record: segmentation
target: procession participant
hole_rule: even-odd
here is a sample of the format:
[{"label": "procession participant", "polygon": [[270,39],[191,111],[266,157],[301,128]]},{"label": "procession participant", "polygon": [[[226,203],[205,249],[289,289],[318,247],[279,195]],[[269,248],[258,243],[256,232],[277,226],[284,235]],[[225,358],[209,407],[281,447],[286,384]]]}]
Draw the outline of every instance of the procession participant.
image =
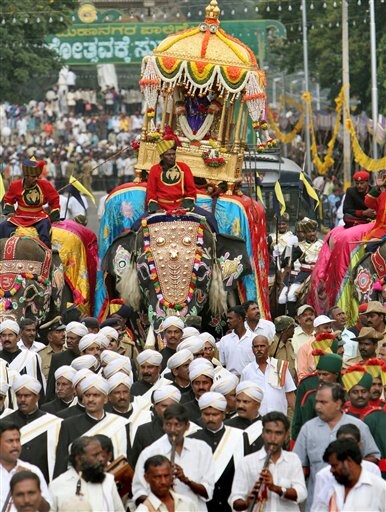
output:
[{"label": "procession participant", "polygon": [[239,383],[239,379],[234,375],[230,371],[229,373],[226,369],[222,369],[220,375],[217,375],[213,384],[210,391],[219,392],[224,396],[227,401],[226,416],[226,420],[230,419],[236,416],[236,388]]},{"label": "procession participant", "polygon": [[71,445],[69,458],[70,468],[51,482],[49,488],[53,503],[51,511],[58,512],[65,510],[85,510],[85,504],[89,505],[87,510],[91,512],[124,512],[124,508],[118,492],[116,484],[112,475],[104,471],[104,456],[100,442],[93,436],[85,436],[74,439]]},{"label": "procession participant", "polygon": [[[170,379],[172,383],[181,393],[181,395],[189,396],[191,401],[193,399],[192,392],[191,384],[189,376],[189,364],[193,361],[193,356],[190,350],[186,349],[183,349],[178,351],[168,359],[167,366],[171,373],[170,372]],[[168,376],[169,374],[165,374]]]},{"label": "procession participant", "polygon": [[17,344],[21,350],[30,350],[34,352],[40,352],[45,346],[44,344],[35,340],[37,332],[36,322],[34,320],[27,318],[20,320],[20,338]]},{"label": "procession participant", "polygon": [[295,322],[293,318],[288,316],[280,316],[275,318],[274,322],[276,333],[273,341],[269,348],[269,356],[280,360],[284,360],[288,362],[288,369],[293,379],[296,380],[296,360],[291,340],[293,336],[295,327]]},{"label": "procession participant", "polygon": [[116,329],[120,335],[119,339],[120,345],[120,353],[134,361],[136,361],[138,354],[138,348],[142,348],[136,346],[136,341],[132,331],[128,325],[133,314],[133,310],[120,299],[113,299],[110,304],[111,316],[102,323],[101,328],[108,325]]},{"label": "procession participant", "polygon": [[215,470],[215,485],[212,499],[207,504],[208,512],[216,512],[220,510],[226,512],[232,512],[227,502],[230,493],[236,465],[241,461],[244,455],[243,446],[244,448],[243,434],[239,429],[227,426],[224,426],[225,412],[227,405],[226,400],[222,394],[215,392],[207,392],[200,397],[198,402],[201,412],[201,422],[204,427],[189,437],[201,440],[207,443],[210,447],[214,456]]},{"label": "procession participant", "polygon": [[53,400],[55,397],[55,380],[54,375],[56,370],[63,365],[71,365],[72,361],[79,356],[79,348],[78,348],[80,339],[88,333],[88,328],[79,322],[73,321],[66,325],[65,333],[67,349],[62,352],[53,354],[52,356],[50,368],[47,383],[47,387],[46,400]]},{"label": "procession participant", "polygon": [[49,510],[49,506],[45,507],[42,503],[42,497],[39,477],[31,471],[21,470],[14,474],[10,482],[10,490],[12,503],[17,512],[38,512],[42,509]]},{"label": "procession participant", "polygon": [[324,462],[330,464],[332,473],[336,482],[334,483],[333,494],[329,506],[326,510],[331,510],[331,506],[338,510],[346,510],[362,512],[368,510],[381,512],[385,510],[386,500],[386,483],[380,477],[369,472],[361,466],[363,458],[358,444],[349,439],[340,439],[330,443],[324,453],[323,458]]},{"label": "procession participant", "polygon": [[287,415],[287,409],[289,405],[293,410],[295,406],[295,392],[296,387],[289,371],[287,361],[281,361],[268,355],[270,346],[273,340],[269,340],[267,336],[259,335],[254,338],[252,344],[253,352],[255,356],[255,361],[246,366],[241,375],[241,382],[246,380],[255,382],[264,392],[264,397],[260,407],[260,414],[264,414],[273,410],[280,411]]},{"label": "procession participant", "polygon": [[165,135],[157,144],[157,150],[160,157],[160,163],[152,166],[148,176],[146,201],[147,209],[150,214],[162,210],[170,211],[181,208],[188,210],[193,210],[196,199],[196,189],[193,176],[189,166],[182,162],[176,162],[176,148],[179,140],[173,134]]},{"label": "procession participant", "polygon": [[55,388],[56,398],[53,400],[42,405],[41,410],[55,415],[59,412],[77,403],[77,399],[75,397],[75,392],[72,380],[76,373],[76,371],[71,366],[63,365],[55,371]]},{"label": "procession participant", "polygon": [[[28,227],[32,226],[36,228],[40,240],[51,250],[51,222],[58,222],[60,219],[60,213],[59,194],[47,180],[39,179],[41,173],[45,164],[45,161],[38,161],[33,159],[24,161],[22,167],[24,178],[12,181],[4,197],[4,203],[3,214],[8,218],[4,222],[0,223],[0,238],[8,238],[14,234],[18,226],[23,227]],[[50,209],[49,215],[45,210],[44,207],[47,203]]]},{"label": "procession participant", "polygon": [[221,366],[221,365],[220,361],[215,357],[218,357],[218,355],[216,356],[217,347],[215,338],[208,332],[204,332],[198,335],[205,342],[204,346],[203,357],[209,360],[215,366]]},{"label": "procession participant", "polygon": [[313,490],[316,473],[324,467],[323,458],[323,454],[330,441],[336,438],[336,434],[338,430],[342,425],[350,423],[356,425],[359,429],[361,433],[362,445],[362,453],[367,459],[376,462],[380,458],[380,454],[368,427],[360,420],[343,412],[342,408],[345,401],[345,396],[344,391],[340,384],[324,382],[320,384],[316,396],[316,403],[315,408],[317,417],[306,422],[302,427],[297,438],[293,451],[298,455],[301,461],[305,475],[309,475],[308,482],[308,508],[311,506],[313,498]]},{"label": "procession participant", "polygon": [[215,480],[215,470],[213,456],[210,448],[205,442],[183,436],[189,427],[189,418],[183,405],[173,404],[166,409],[164,415],[164,429],[165,435],[142,451],[138,459],[135,470],[132,488],[134,500],[137,504],[144,501],[148,493],[148,486],[144,478],[144,463],[150,456],[161,454],[171,459],[173,445],[173,459],[172,463],[174,480],[174,487],[176,491],[192,499],[200,511],[207,511],[206,503],[212,499]]},{"label": "procession participant", "polygon": [[300,461],[297,455],[283,449],[289,430],[289,420],[285,415],[279,412],[273,411],[263,416],[263,433],[264,447],[256,453],[248,455],[236,467],[229,503],[237,512],[248,509],[263,484],[265,490],[261,494],[266,510],[287,512],[300,510],[298,503],[302,503],[307,498],[307,491]]},{"label": "procession participant", "polygon": [[296,357],[301,346],[312,338],[314,337],[314,328],[313,323],[315,319],[315,311],[313,307],[307,304],[299,307],[295,318],[298,325],[295,327],[294,334],[292,340],[292,344],[294,351]]},{"label": "procession participant", "polygon": [[383,394],[382,375],[382,367],[385,363],[381,360],[376,358],[371,359],[367,360],[364,366],[367,372],[371,374],[373,378],[373,382],[370,389],[369,404],[374,407],[383,407],[386,405],[386,401],[381,398]]},{"label": "procession participant", "polygon": [[41,389],[41,385],[37,380],[27,375],[22,375],[15,379],[12,386],[15,392],[18,407],[16,411],[7,416],[7,421],[16,423],[20,429],[22,448],[22,458],[28,462],[36,464],[41,470],[47,482],[52,478],[53,472],[55,447],[60,426],[62,420],[53,415],[40,410],[38,405]]},{"label": "procession participant", "polygon": [[42,494],[40,509],[43,512],[48,512],[50,507],[51,499],[48,491],[47,484],[41,471],[37,466],[29,463],[20,459],[22,448],[20,440],[20,430],[16,423],[3,420],[0,423],[0,483],[0,509],[9,512],[15,512],[15,508],[11,498],[10,487],[10,482],[13,476],[20,471],[31,471],[39,478]]},{"label": "procession participant", "polygon": [[305,240],[301,242],[297,242],[297,237],[293,237],[291,241],[291,257],[285,255],[282,265],[285,267],[291,263],[290,267],[294,269],[294,262],[298,260],[300,264],[300,271],[289,284],[283,287],[278,300],[280,304],[287,304],[288,312],[290,316],[295,316],[295,306],[297,299],[296,294],[310,275],[314,267],[323,243],[323,241],[317,238],[317,222],[308,218],[304,218],[299,224],[304,231],[305,235]]},{"label": "procession participant", "polygon": [[44,401],[46,382],[41,370],[41,361],[39,356],[36,352],[27,350],[21,350],[18,345],[20,329],[18,324],[13,320],[7,319],[0,323],[0,339],[2,346],[2,350],[0,350],[0,359],[3,359],[8,365],[9,370],[15,372],[15,375],[20,374],[26,374],[38,380],[42,388],[41,401]]},{"label": "procession participant", "polygon": [[236,389],[236,409],[237,415],[225,421],[225,425],[243,430],[244,432],[244,454],[246,455],[255,452],[260,449],[263,443],[261,435],[262,431],[262,418],[259,411],[264,394],[262,389],[257,386],[253,381],[244,381],[239,383]]},{"label": "procession participant", "polygon": [[[322,508],[327,511],[329,506],[330,499],[333,493],[334,487],[334,477],[331,471],[331,466],[326,466],[317,473],[315,479],[314,496],[311,511],[313,512],[320,511]],[[344,439],[349,439],[354,442],[360,448],[361,439],[359,430],[354,424],[346,424],[339,428],[337,432],[337,440]],[[362,460],[361,465],[364,469],[378,476],[381,476],[381,472],[377,465],[366,460]]]},{"label": "procession participant", "polygon": [[75,416],[84,413],[85,410],[83,402],[83,394],[80,387],[80,382],[86,377],[90,375],[95,375],[90,369],[85,368],[76,372],[72,379],[72,383],[75,391],[77,400],[75,404],[58,412],[56,416],[63,418],[63,419]]},{"label": "procession participant", "polygon": [[150,349],[146,349],[137,356],[137,361],[140,367],[140,379],[133,384],[131,391],[133,396],[140,396],[144,397],[150,401],[150,397],[152,392],[159,387],[165,384],[169,384],[170,381],[160,376],[162,359],[162,355],[157,351]]},{"label": "procession participant", "polygon": [[346,360],[356,356],[357,354],[358,346],[353,339],[355,335],[352,331],[348,330],[346,326],[346,314],[340,307],[335,305],[327,311],[327,316],[333,320],[334,322],[332,326],[334,332],[340,332],[340,336],[343,341],[344,345],[344,359]]},{"label": "procession participant", "polygon": [[[97,338],[98,334],[90,333],[81,338],[78,345],[79,351],[81,356],[86,355],[91,355],[95,357],[100,362],[100,354],[102,350],[101,344]],[[109,344],[107,342],[105,349]],[[108,342],[107,338],[106,339]]]},{"label": "procession participant", "polygon": [[113,351],[119,353],[120,353],[120,347],[119,334],[117,330],[112,327],[108,326],[105,326],[100,329],[100,333],[105,335],[109,341],[109,343],[107,347],[107,350]]},{"label": "procession participant", "polygon": [[194,399],[183,404],[191,421],[196,422],[200,420],[201,412],[198,403],[198,399],[206,392],[208,392],[213,384],[215,372],[212,364],[207,360],[203,358],[199,358],[190,363],[189,368],[189,377],[191,382],[192,390],[194,394]]},{"label": "procession participant", "polygon": [[145,423],[133,425],[131,421],[131,425],[136,426],[135,437],[132,443],[132,449],[130,453],[130,463],[134,468],[139,456],[143,450],[164,435],[163,424],[164,411],[171,405],[176,403],[180,403],[181,398],[181,394],[178,389],[171,385],[165,385],[154,391],[152,397],[151,420]]},{"label": "procession participant", "polygon": [[96,357],[92,355],[81,355],[72,361],[71,366],[71,367],[77,371],[78,371],[85,368],[90,370],[95,373],[97,373],[100,367],[100,364]]},{"label": "procession participant", "polygon": [[245,328],[253,333],[258,329],[258,324],[261,316],[259,307],[256,301],[251,300],[243,303],[242,306],[245,312]]},{"label": "procession participant", "polygon": [[380,348],[379,349],[379,353],[378,355],[380,360],[384,361],[386,364],[386,342],[383,342]]},{"label": "procession participant", "polygon": [[198,336],[200,335],[200,331],[196,328],[192,326],[187,326],[183,328],[183,333],[181,339],[182,340],[183,340],[191,336]]},{"label": "procession participant", "polygon": [[386,325],[385,321],[386,309],[379,301],[370,301],[364,314],[366,316],[369,327],[373,327],[378,334],[382,336],[378,343],[378,350],[385,340],[386,342]]},{"label": "procession participant", "polygon": [[251,331],[246,329],[245,324],[245,309],[241,306],[234,306],[228,310],[227,317],[228,327],[233,331],[229,334],[223,336],[218,344],[219,353],[221,364],[229,371],[239,377],[247,364],[254,360],[254,356],[252,350],[252,339],[254,335]]},{"label": "procession participant", "polygon": [[[290,218],[288,213],[284,212],[283,214],[278,216],[277,221],[277,225],[278,229],[277,232],[270,233],[268,236],[268,246],[270,255],[278,257],[280,262],[281,257],[286,249],[289,238],[293,236],[292,230],[289,230],[289,222]],[[277,254],[273,255],[275,251]]]},{"label": "procession participant", "polygon": [[6,381],[0,380],[0,419],[3,419],[10,414],[14,412],[14,410],[6,406],[6,402],[8,395],[10,387],[10,386]]},{"label": "procession participant", "polygon": [[98,319],[94,317],[85,317],[81,319],[81,323],[87,327],[89,333],[93,334],[97,334],[100,331]]},{"label": "procession participant", "polygon": [[51,321],[39,327],[39,332],[47,330],[48,331],[46,335],[48,343],[49,344],[39,351],[39,355],[41,359],[41,363],[42,371],[46,379],[48,379],[49,371],[52,359],[53,354],[62,352],[66,349],[64,348],[65,342],[65,332],[66,326],[62,323],[60,315]]},{"label": "procession participant", "polygon": [[133,382],[133,375],[131,363],[129,358],[125,356],[120,356],[110,361],[103,369],[103,375],[107,380],[112,376],[118,372],[121,372],[125,374],[130,377]]},{"label": "procession participant", "polygon": [[358,336],[351,339],[353,342],[357,342],[359,355],[355,357],[345,360],[345,366],[348,367],[358,364],[365,364],[368,360],[376,358],[377,353],[378,343],[382,338],[382,335],[376,331],[373,327],[363,327],[360,331]]},{"label": "procession participant", "polygon": [[316,393],[320,384],[324,382],[338,382],[340,379],[340,373],[342,368],[343,360],[339,355],[326,353],[320,350],[312,352],[317,360],[316,365],[316,371],[304,377],[298,386],[296,393],[296,400],[291,429],[291,439],[295,441],[302,426],[309,420],[316,416],[315,407],[315,401]]},{"label": "procession participant", "polygon": [[171,356],[175,354],[177,347],[181,340],[183,335],[184,323],[182,319],[176,316],[170,315],[161,322],[160,331],[162,334],[164,346],[160,352],[162,355],[162,360],[161,369],[162,371],[166,368],[168,360]]},{"label": "procession participant", "polygon": [[153,455],[146,460],[144,464],[144,479],[149,486],[150,490],[146,497],[145,501],[136,508],[136,512],[152,512],[163,509],[174,512],[198,512],[196,505],[189,497],[177,493],[173,491],[173,482],[172,467],[168,458],[162,455]]},{"label": "procession participant", "polygon": [[[370,189],[365,198],[365,203],[368,208],[375,210],[376,214],[374,223],[371,230],[366,234],[366,238],[368,241],[366,250],[369,252],[374,252],[376,248],[380,245],[385,234],[385,220],[384,216],[385,210],[385,200],[386,196],[385,192],[386,188],[385,186],[386,176],[385,168],[378,175],[376,179],[376,186]],[[372,239],[382,239],[379,241],[371,242]]]},{"label": "procession participant", "polygon": [[344,405],[342,410],[346,413],[362,420],[364,416],[374,410],[376,409],[369,404],[370,389],[372,384],[372,377],[370,373],[368,373],[364,367],[359,365],[353,365],[346,370],[342,375],[342,382],[348,395],[349,400]]},{"label": "procession participant", "polygon": [[105,412],[104,407],[108,400],[108,391],[109,389],[107,381],[101,377],[96,375],[89,375],[82,379],[79,385],[83,394],[82,400],[85,408],[85,412],[75,416],[64,419],[61,426],[56,451],[56,460],[54,472],[54,478],[67,471],[68,457],[68,449],[72,442],[78,437],[85,435],[91,436],[97,434],[104,434],[110,437],[113,443],[115,457],[122,455],[127,457],[128,453],[128,444],[127,419],[117,415]]},{"label": "procession participant", "polygon": [[122,372],[117,372],[107,380],[109,388],[108,401],[105,407],[105,411],[116,414],[125,418],[130,418],[133,412],[133,407],[131,403],[131,399],[130,390],[133,383],[132,378]]},{"label": "procession participant", "polygon": [[365,198],[370,189],[369,181],[370,179],[370,175],[366,170],[356,171],[353,177],[355,184],[354,186],[347,188],[343,205],[344,223],[344,227],[349,228],[361,224],[367,223],[374,219],[376,214],[375,210],[366,206],[365,202]]},{"label": "procession participant", "polygon": [[180,342],[177,348],[177,352],[181,350],[188,349],[192,354],[194,359],[200,358],[204,358],[204,350],[205,342],[201,337],[197,336],[190,336]]}]

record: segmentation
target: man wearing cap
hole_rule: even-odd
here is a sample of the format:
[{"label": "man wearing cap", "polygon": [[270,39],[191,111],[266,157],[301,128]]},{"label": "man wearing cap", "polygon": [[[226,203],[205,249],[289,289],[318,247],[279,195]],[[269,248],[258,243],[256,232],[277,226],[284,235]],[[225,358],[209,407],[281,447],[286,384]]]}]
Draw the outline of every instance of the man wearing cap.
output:
[{"label": "man wearing cap", "polygon": [[314,334],[314,328],[313,324],[315,317],[315,311],[313,307],[307,304],[306,304],[299,307],[297,311],[296,321],[298,325],[295,327],[294,334],[292,340],[292,344],[294,351],[296,357],[301,346],[306,342],[313,338]]},{"label": "man wearing cap", "polygon": [[[14,412],[14,410],[8,407],[6,404],[10,387],[10,386],[7,381],[1,380],[0,381],[0,419],[2,419]],[[8,405],[10,405],[9,402]]]},{"label": "man wearing cap", "polygon": [[207,503],[208,512],[216,512],[220,510],[226,512],[232,512],[227,502],[230,493],[236,465],[241,462],[243,455],[243,435],[242,430],[224,425],[225,413],[227,406],[227,402],[222,394],[215,392],[207,392],[200,397],[198,402],[201,412],[201,421],[204,427],[189,437],[201,440],[207,443],[210,447],[214,456],[215,464],[215,485],[212,500]]},{"label": "man wearing cap", "polygon": [[140,379],[133,384],[131,391],[132,396],[141,396],[150,402],[151,393],[159,387],[166,384],[170,384],[170,381],[160,376],[162,356],[159,352],[151,349],[146,349],[137,356],[137,361],[140,367]]},{"label": "man wearing cap", "polygon": [[79,384],[83,395],[83,404],[85,408],[85,412],[79,415],[68,418],[63,420],[56,449],[56,460],[54,474],[54,478],[67,470],[68,458],[68,449],[71,443],[78,437],[83,435],[92,436],[98,434],[104,434],[111,438],[114,448],[114,454],[116,458],[121,455],[128,456],[128,431],[127,426],[128,420],[115,414],[106,413],[104,407],[108,400],[109,385],[107,381],[101,377],[93,374],[85,377]]},{"label": "man wearing cap", "polygon": [[181,395],[186,395],[191,398],[185,401],[192,400],[194,397],[191,386],[189,375],[189,366],[193,359],[193,355],[191,351],[187,349],[183,349],[178,351],[168,359],[167,363],[167,367],[171,373],[169,374],[165,374],[167,379],[169,377],[173,384],[181,393]]},{"label": "man wearing cap", "polygon": [[82,337],[88,334],[88,328],[79,322],[73,321],[66,326],[65,331],[67,349],[62,352],[53,354],[52,356],[47,385],[47,400],[53,400],[55,397],[55,380],[54,375],[56,370],[63,365],[71,365],[72,361],[79,356],[79,343]]},{"label": "man wearing cap", "polygon": [[109,342],[108,338],[102,334],[89,333],[81,338],[78,345],[79,351],[81,356],[86,355],[93,355],[100,362],[100,354],[103,349],[107,349]]},{"label": "man wearing cap", "polygon": [[22,449],[22,458],[28,462],[34,463],[39,467],[47,481],[53,477],[55,449],[57,438],[62,420],[53,415],[40,410],[38,405],[41,389],[41,384],[34,378],[28,375],[21,375],[14,380],[12,386],[16,396],[18,410],[7,416],[7,421],[16,423],[20,429]]},{"label": "man wearing cap", "polygon": [[201,417],[201,413],[198,402],[199,398],[205,393],[208,392],[213,384],[215,372],[212,364],[207,360],[203,358],[199,358],[190,363],[189,368],[189,377],[191,382],[192,390],[194,394],[194,399],[184,403],[189,419],[197,423]]},{"label": "man wearing cap", "polygon": [[276,258],[279,258],[279,262],[287,246],[288,241],[293,235],[292,231],[289,230],[289,215],[286,211],[283,215],[279,215],[277,222],[278,229],[277,233],[270,233],[268,236],[268,245],[270,254],[273,259],[273,265],[270,265],[270,270],[273,269],[274,270]]},{"label": "man wearing cap", "polygon": [[380,407],[383,408],[386,404],[385,400],[381,398],[383,396],[382,373],[382,367],[384,363],[381,359],[373,358],[368,360],[364,366],[367,372],[371,374],[373,379],[372,385],[370,389],[369,404],[370,405],[376,408]]},{"label": "man wearing cap", "polygon": [[74,400],[75,404],[63,409],[57,413],[57,416],[64,419],[79,415],[85,413],[85,408],[83,402],[83,394],[80,387],[80,382],[86,377],[90,375],[96,375],[90,370],[85,368],[76,372],[72,379],[72,383],[75,391],[77,400]]},{"label": "man wearing cap", "polygon": [[292,377],[296,380],[296,360],[291,340],[294,333],[295,326],[295,322],[293,318],[288,316],[278,316],[274,322],[276,333],[273,342],[269,348],[269,356],[281,360],[288,361],[288,368]]},{"label": "man wearing cap", "polygon": [[219,392],[224,396],[227,401],[226,420],[228,420],[236,416],[236,388],[239,383],[239,379],[234,375],[230,372],[223,368],[215,377],[215,381],[211,387],[210,391]]},{"label": "man wearing cap", "polygon": [[367,223],[374,219],[376,214],[375,210],[366,206],[365,202],[365,198],[370,189],[369,183],[370,175],[366,170],[356,171],[353,177],[355,184],[353,187],[349,187],[346,191],[343,205],[343,209],[345,228],[349,228],[361,224]]},{"label": "man wearing cap", "polygon": [[31,350],[35,352],[40,352],[45,346],[44,344],[35,340],[37,332],[36,323],[33,319],[26,318],[20,321],[20,339],[18,342],[18,347],[23,350]]},{"label": "man wearing cap", "polygon": [[236,386],[236,407],[237,415],[225,421],[225,425],[243,430],[244,432],[244,454],[250,454],[260,449],[262,445],[262,440],[261,436],[262,430],[262,426],[261,417],[259,413],[260,406],[263,399],[264,393],[262,389],[257,386],[253,381],[243,381]]},{"label": "man wearing cap", "polygon": [[0,352],[0,359],[3,359],[8,365],[10,369],[20,374],[26,374],[38,380],[42,387],[41,399],[44,399],[44,394],[46,385],[46,381],[41,370],[41,361],[39,355],[35,352],[27,350],[21,350],[18,346],[18,342],[20,338],[20,328],[17,322],[7,319],[0,323],[0,340],[2,345],[2,349]]},{"label": "man wearing cap", "polygon": [[370,301],[364,314],[366,316],[369,327],[373,327],[382,337],[378,343],[378,350],[382,344],[382,343],[386,341],[386,325],[385,321],[386,309],[383,304],[378,301]]},{"label": "man wearing cap", "polygon": [[342,382],[348,395],[349,400],[344,405],[342,410],[346,413],[362,420],[364,416],[376,409],[369,404],[370,389],[372,384],[372,377],[370,373],[368,373],[364,367],[360,365],[352,365],[342,375]]},{"label": "man wearing cap", "polygon": [[188,349],[192,354],[194,359],[200,358],[204,358],[204,351],[205,341],[199,336],[190,336],[181,341],[177,348],[177,352],[181,350]]},{"label": "man wearing cap", "polygon": [[47,337],[48,345],[39,352],[41,360],[42,372],[47,380],[51,363],[52,357],[54,353],[59,353],[64,351],[65,337],[65,330],[66,326],[62,323],[60,315],[51,321],[45,324],[40,327],[39,331],[47,331]]},{"label": "man wearing cap", "polygon": [[107,381],[109,387],[108,402],[105,407],[105,411],[121,416],[127,419],[130,418],[133,412],[133,408],[131,401],[130,390],[133,382],[131,377],[122,372],[117,372],[110,377]]},{"label": "man wearing cap", "polygon": [[302,379],[298,386],[296,394],[296,400],[294,414],[292,419],[291,434],[291,439],[295,441],[300,430],[303,424],[316,416],[315,407],[315,398],[317,390],[320,384],[324,382],[339,382],[343,361],[340,355],[325,353],[321,350],[313,352],[316,362],[316,372],[308,375]]},{"label": "man wearing cap", "polygon": [[73,385],[72,380],[76,373],[76,372],[71,366],[63,365],[55,371],[55,382],[56,398],[53,400],[42,405],[40,410],[56,415],[60,411],[76,404],[77,402]]},{"label": "man wearing cap", "polygon": [[184,323],[181,318],[171,315],[166,318],[162,323],[162,328],[164,347],[161,351],[162,357],[162,363],[161,368],[162,372],[166,367],[169,358],[174,355],[183,335]]},{"label": "man wearing cap", "polygon": [[[51,222],[56,222],[60,220],[60,206],[59,195],[50,182],[39,178],[45,164],[45,161],[38,161],[33,159],[24,161],[22,166],[24,178],[11,183],[4,197],[4,204],[3,213],[8,219],[0,224],[0,238],[8,238],[15,233],[17,226],[26,227],[34,226],[38,232],[40,240],[49,248],[51,248]],[[44,207],[47,203],[50,209],[49,215],[45,210]]]},{"label": "man wearing cap", "polygon": [[152,166],[149,173],[147,184],[147,194],[146,201],[148,212],[153,213],[159,210],[164,210],[169,211],[181,207],[185,209],[193,209],[196,198],[196,189],[192,173],[188,165],[182,162],[176,162],[176,151],[177,141],[175,136],[171,135],[165,135],[164,138],[157,143],[157,150],[160,157],[160,163]]},{"label": "man wearing cap", "polygon": [[349,367],[353,365],[360,364],[365,364],[368,360],[376,357],[377,353],[378,344],[379,340],[382,340],[382,334],[378,333],[374,328],[370,327],[363,327],[357,337],[352,338],[353,341],[358,343],[358,347],[359,355],[356,357],[348,359],[345,363],[345,367]]},{"label": "man wearing cap", "polygon": [[327,316],[333,320],[334,322],[332,327],[334,332],[340,332],[340,336],[343,341],[344,349],[344,359],[346,360],[356,356],[358,347],[357,344],[353,340],[355,334],[351,331],[347,329],[346,324],[346,320],[347,318],[345,313],[339,306],[335,305],[327,311]]}]

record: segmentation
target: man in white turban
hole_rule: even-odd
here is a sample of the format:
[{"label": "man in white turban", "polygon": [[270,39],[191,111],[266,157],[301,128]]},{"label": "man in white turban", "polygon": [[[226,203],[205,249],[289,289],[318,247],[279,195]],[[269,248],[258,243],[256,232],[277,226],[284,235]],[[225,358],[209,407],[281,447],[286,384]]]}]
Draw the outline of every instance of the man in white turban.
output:
[{"label": "man in white turban", "polygon": [[211,387],[211,391],[219,392],[227,399],[226,419],[232,418],[236,413],[236,388],[239,383],[239,379],[235,375],[223,368],[216,374],[215,381]]},{"label": "man in white turban", "polygon": [[213,384],[215,374],[213,365],[208,360],[203,358],[192,360],[189,367],[189,377],[191,382],[192,390],[194,394],[194,399],[188,402],[184,403],[186,409],[190,420],[196,422],[200,420],[201,412],[198,403],[199,398],[205,393],[208,392]]},{"label": "man in white turban", "polygon": [[188,349],[193,355],[194,359],[204,357],[204,349],[205,341],[201,337],[197,336],[190,336],[181,341],[177,348],[177,352],[184,349]]},{"label": "man in white turban", "polygon": [[171,379],[174,386],[184,395],[184,401],[189,401],[193,399],[194,395],[191,389],[191,385],[189,375],[189,366],[193,359],[193,355],[190,350],[186,349],[182,349],[177,351],[174,355],[169,358],[167,366],[171,373],[166,375],[166,377]]},{"label": "man in white turban", "polygon": [[0,419],[5,417],[15,411],[12,411],[14,410],[6,406],[6,401],[9,391],[10,386],[7,381],[3,380],[0,380]]},{"label": "man in white turban", "polygon": [[[78,348],[81,356],[84,355],[91,355],[96,357],[99,361],[102,348],[99,336],[98,340],[98,334],[93,333],[89,333],[82,337],[79,342]],[[109,341],[105,338],[107,342],[107,346]]]},{"label": "man in white turban", "polygon": [[162,357],[161,372],[166,368],[168,359],[176,352],[177,347],[181,340],[183,334],[184,324],[183,320],[176,316],[171,315],[165,318],[162,323],[160,327],[160,332],[162,332],[164,347],[161,351]]},{"label": "man in white turban", "polygon": [[161,353],[151,349],[146,349],[137,356],[137,361],[140,368],[140,379],[133,384],[131,392],[133,396],[141,396],[150,401],[151,395],[153,391],[162,385],[171,383],[170,381],[159,376],[161,372],[162,357]]},{"label": "man in white turban", "polygon": [[106,411],[113,413],[128,419],[131,415],[133,411],[130,392],[133,381],[131,377],[125,373],[117,371],[107,381],[109,386],[108,403],[105,408]]},{"label": "man in white turban", "polygon": [[76,399],[74,399],[74,404],[65,409],[63,409],[57,413],[58,416],[64,419],[76,416],[85,412],[85,408],[83,404],[83,394],[81,390],[80,385],[81,382],[85,377],[96,374],[86,367],[76,371],[72,379],[73,388],[75,389]]},{"label": "man in white turban", "polygon": [[64,409],[76,404],[75,393],[72,380],[76,373],[76,370],[70,366],[64,365],[56,370],[55,375],[56,387],[55,385],[56,397],[53,401],[47,402],[41,406],[41,410],[55,415]]}]

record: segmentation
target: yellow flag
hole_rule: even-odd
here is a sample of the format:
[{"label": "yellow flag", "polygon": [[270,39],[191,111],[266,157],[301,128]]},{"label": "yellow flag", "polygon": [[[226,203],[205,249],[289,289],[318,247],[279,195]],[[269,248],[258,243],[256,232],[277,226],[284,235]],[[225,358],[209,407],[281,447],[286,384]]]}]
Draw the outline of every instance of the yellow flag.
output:
[{"label": "yellow flag", "polygon": [[302,182],[309,197],[310,197],[316,201],[316,204],[314,209],[316,209],[320,203],[319,198],[315,190],[304,176],[303,172],[301,172],[299,176],[300,181]]},{"label": "yellow flag", "polygon": [[284,198],[282,191],[281,186],[278,180],[277,180],[274,187],[274,190],[276,198],[280,206],[280,216],[282,216],[286,210],[286,206]]},{"label": "yellow flag", "polygon": [[[261,187],[260,185],[256,185],[256,193],[259,200],[262,204],[265,209],[265,205],[262,194]],[[256,179],[260,181],[260,177],[258,173],[256,171]]]},{"label": "yellow flag", "polygon": [[93,195],[80,181],[75,178],[76,177],[71,176],[69,180],[69,183],[75,187],[80,193],[90,197],[90,198],[95,206],[96,204],[95,198]]},{"label": "yellow flag", "polygon": [[2,175],[0,173],[0,201],[2,201],[5,195],[5,189]]}]

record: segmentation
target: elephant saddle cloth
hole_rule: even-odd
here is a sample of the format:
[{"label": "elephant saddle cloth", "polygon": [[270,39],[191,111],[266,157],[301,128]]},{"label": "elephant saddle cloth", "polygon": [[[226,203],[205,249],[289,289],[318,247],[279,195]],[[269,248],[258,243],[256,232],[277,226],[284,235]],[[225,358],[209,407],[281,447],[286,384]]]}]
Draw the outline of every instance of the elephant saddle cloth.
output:
[{"label": "elephant saddle cloth", "polygon": [[380,279],[384,278],[386,274],[386,261],[380,252],[381,247],[377,247],[379,248],[371,255],[371,261],[377,274]]}]

